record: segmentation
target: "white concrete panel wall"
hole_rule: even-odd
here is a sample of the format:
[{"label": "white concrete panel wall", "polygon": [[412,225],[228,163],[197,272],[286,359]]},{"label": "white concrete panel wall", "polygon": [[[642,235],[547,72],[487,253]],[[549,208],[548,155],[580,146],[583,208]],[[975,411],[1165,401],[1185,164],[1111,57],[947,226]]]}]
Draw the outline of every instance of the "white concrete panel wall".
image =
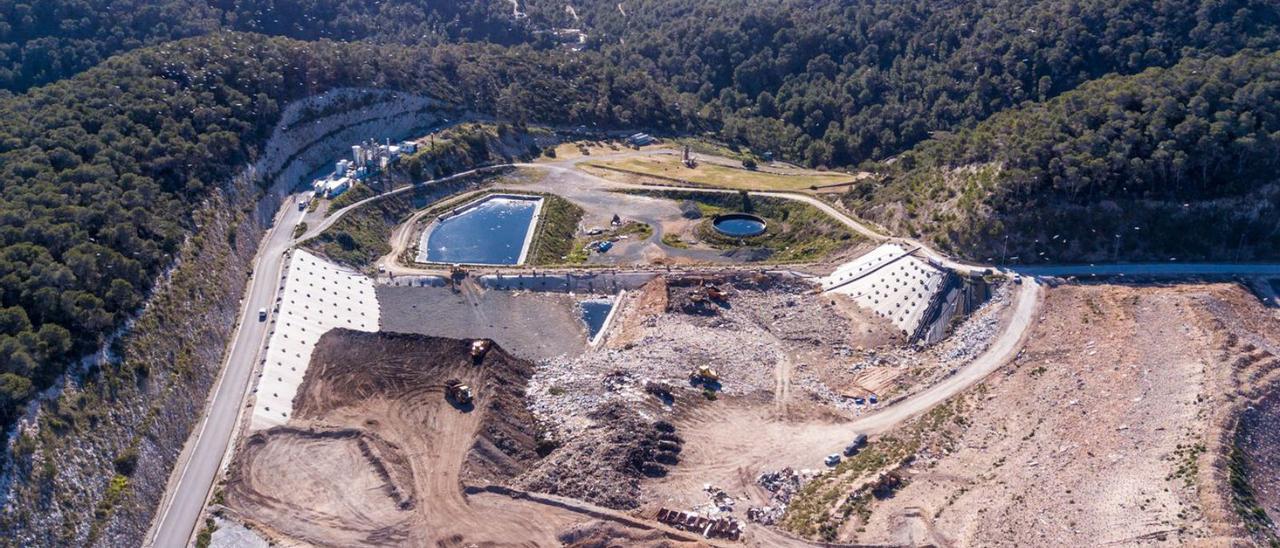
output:
[{"label": "white concrete panel wall", "polygon": [[920,324],[929,305],[945,280],[945,273],[925,262],[908,255],[906,250],[894,244],[885,244],[858,258],[837,268],[833,273],[819,281],[823,291],[851,296],[858,305],[890,321],[897,327],[908,334],[914,333]]},{"label": "white concrete panel wall", "polygon": [[288,273],[266,353],[266,360],[255,390],[255,399],[251,430],[267,428],[285,423],[292,414],[292,402],[303,379],[314,348],[321,335],[336,327],[371,332],[379,330],[379,309],[372,279],[327,262],[303,250],[295,250],[289,264]]}]

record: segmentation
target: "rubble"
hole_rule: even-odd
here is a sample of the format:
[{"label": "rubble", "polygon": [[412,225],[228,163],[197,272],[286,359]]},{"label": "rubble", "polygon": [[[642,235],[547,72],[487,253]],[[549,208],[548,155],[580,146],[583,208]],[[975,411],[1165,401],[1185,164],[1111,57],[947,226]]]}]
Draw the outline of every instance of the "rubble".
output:
[{"label": "rubble", "polygon": [[757,477],[757,484],[770,493],[770,505],[763,507],[749,507],[747,516],[749,520],[766,525],[772,525],[782,518],[790,501],[803,485],[815,475],[813,471],[807,470],[797,471],[788,467],[780,470],[764,472]]},{"label": "rubble", "polygon": [[1009,304],[1010,294],[1010,284],[1001,284],[996,286],[990,299],[963,323],[937,348],[936,355],[944,365],[958,365],[969,361],[987,349],[998,331],[1000,312]]},{"label": "rubble", "polygon": [[656,517],[659,522],[670,525],[678,529],[697,532],[708,538],[727,538],[731,540],[736,540],[741,536],[742,530],[741,522],[733,517],[708,518],[695,513],[688,513],[664,508],[660,508]]},{"label": "rubble", "polygon": [[[530,406],[545,428],[563,438],[593,426],[587,415],[605,405],[614,403],[635,404],[657,398],[668,405],[675,402],[681,393],[692,394],[702,392],[690,382],[689,373],[702,365],[714,369],[720,378],[719,392],[725,395],[740,396],[775,390],[775,368],[792,354],[845,346],[847,326],[812,290],[808,283],[784,277],[739,277],[727,282],[696,279],[670,281],[670,309],[635,323],[634,331],[622,338],[635,342],[619,348],[607,348],[574,356],[561,356],[542,361],[529,386]],[[700,291],[716,314],[708,316],[682,313],[681,304],[693,291]],[[720,293],[717,300],[706,296],[711,293]]]}]

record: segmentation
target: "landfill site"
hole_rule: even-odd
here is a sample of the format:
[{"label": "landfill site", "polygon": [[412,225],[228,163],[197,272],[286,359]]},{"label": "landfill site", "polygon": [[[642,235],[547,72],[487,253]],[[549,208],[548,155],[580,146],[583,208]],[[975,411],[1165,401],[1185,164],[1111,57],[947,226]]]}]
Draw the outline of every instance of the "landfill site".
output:
[{"label": "landfill site", "polygon": [[1080,278],[1022,273],[950,262],[909,241],[867,241],[825,260],[797,265],[635,265],[629,269],[423,268],[419,276],[370,276],[303,249],[290,250],[270,335],[238,440],[210,504],[213,546],[758,546],[1228,545],[1266,540],[1280,497],[1276,452],[1280,408],[1271,388],[1280,377],[1280,314],[1271,280],[1230,278]]}]

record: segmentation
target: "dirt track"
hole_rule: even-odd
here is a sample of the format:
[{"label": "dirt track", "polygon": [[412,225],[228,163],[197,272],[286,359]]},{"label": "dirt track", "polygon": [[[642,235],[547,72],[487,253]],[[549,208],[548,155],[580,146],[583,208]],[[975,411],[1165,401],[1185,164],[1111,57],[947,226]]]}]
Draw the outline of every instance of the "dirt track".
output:
[{"label": "dirt track", "polygon": [[[600,524],[582,512],[493,494],[463,495],[462,482],[486,483],[500,481],[523,470],[532,454],[533,434],[520,401],[532,365],[513,358],[495,345],[479,367],[469,364],[468,342],[411,335],[372,334],[338,330],[322,337],[295,405],[295,422],[251,437],[232,466],[226,490],[227,506],[243,519],[276,538],[329,546],[408,545],[412,546],[517,545],[534,546],[559,545],[558,535],[574,527],[594,527]],[[465,413],[443,398],[443,382],[457,377],[477,390],[475,408]]]},{"label": "dirt track", "polygon": [[888,499],[875,503],[869,521],[843,531],[859,542],[955,545],[1180,545],[1222,542],[1224,515],[1207,503],[1218,487],[1207,473],[1206,442],[1216,435],[1213,410],[1221,408],[1231,396],[1218,373],[1232,368],[1217,357],[1221,327],[1211,310],[1217,307],[1250,306],[1239,287],[1228,285],[1157,287],[1086,285],[1051,289],[1042,320],[1034,328],[1024,354],[1010,367],[965,396],[966,405],[957,408],[954,424],[942,424],[942,441],[908,468],[908,485]]}]

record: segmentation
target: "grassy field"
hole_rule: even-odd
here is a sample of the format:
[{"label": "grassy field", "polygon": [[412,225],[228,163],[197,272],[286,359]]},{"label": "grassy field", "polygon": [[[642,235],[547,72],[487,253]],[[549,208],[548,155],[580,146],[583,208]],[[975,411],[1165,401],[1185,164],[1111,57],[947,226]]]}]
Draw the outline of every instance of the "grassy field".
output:
[{"label": "grassy field", "polygon": [[[773,252],[769,262],[807,262],[819,260],[832,254],[847,249],[863,239],[820,210],[808,204],[783,198],[753,195],[744,198],[744,193],[722,193],[648,189],[624,191],[628,193],[680,201],[689,200],[697,205],[704,219],[695,230],[698,239],[715,248],[727,250],[745,247],[767,248]],[[764,218],[769,226],[763,235],[743,239],[727,237],[711,229],[711,219],[717,214],[746,211]],[[673,235],[666,234],[663,241],[673,247],[688,247],[687,243],[674,241]]]},{"label": "grassy field", "polygon": [[655,155],[653,156],[626,158],[615,160],[582,163],[581,167],[590,172],[608,178],[626,177],[630,175],[649,176],[696,185],[733,189],[775,191],[804,191],[816,186],[853,181],[854,176],[842,173],[807,172],[802,174],[786,175],[749,170],[704,162],[691,169],[683,165],[677,155]]},{"label": "grassy field", "polygon": [[529,251],[526,263],[535,266],[569,263],[576,251],[581,251],[574,237],[584,212],[580,207],[557,195],[541,193],[532,193],[544,197],[544,202],[533,242]]}]

